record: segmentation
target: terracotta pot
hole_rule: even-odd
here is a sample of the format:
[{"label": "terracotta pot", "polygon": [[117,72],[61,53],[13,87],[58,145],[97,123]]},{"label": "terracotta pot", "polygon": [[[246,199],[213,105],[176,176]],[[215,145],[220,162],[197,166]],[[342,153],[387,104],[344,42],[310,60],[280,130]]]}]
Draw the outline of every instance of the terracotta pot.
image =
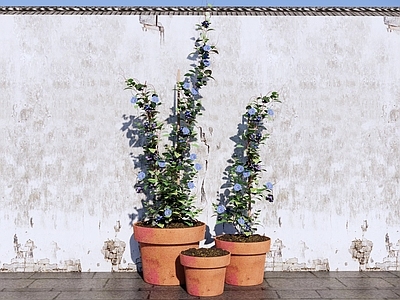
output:
[{"label": "terracotta pot", "polygon": [[224,290],[224,283],[226,272],[226,268],[229,264],[231,255],[229,254],[223,256],[211,257],[197,257],[180,254],[180,262],[184,267],[186,283],[186,289],[189,294],[195,296],[214,296],[221,295]]},{"label": "terracotta pot", "polygon": [[251,286],[261,284],[264,278],[264,269],[266,257],[266,253],[270,250],[270,245],[271,241],[268,237],[268,241],[247,243],[241,242],[232,242],[220,240],[217,236],[215,240],[216,247],[224,249],[231,252],[231,260],[230,265],[227,267],[225,283],[238,286]]},{"label": "terracotta pot", "polygon": [[185,283],[185,279],[183,267],[179,261],[179,256],[180,252],[189,248],[198,248],[200,240],[204,239],[205,235],[205,223],[199,226],[184,228],[152,228],[139,226],[136,222],[133,227],[135,240],[139,242],[141,255],[143,273],[144,281],[151,284],[158,285],[180,285]]}]

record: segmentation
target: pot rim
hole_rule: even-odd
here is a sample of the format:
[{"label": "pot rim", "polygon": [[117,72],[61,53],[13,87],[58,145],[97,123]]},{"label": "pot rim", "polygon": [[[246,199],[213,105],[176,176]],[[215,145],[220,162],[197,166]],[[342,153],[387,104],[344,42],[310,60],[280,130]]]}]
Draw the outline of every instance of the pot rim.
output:
[{"label": "pot rim", "polygon": [[191,256],[180,253],[180,261],[183,266],[191,268],[207,269],[222,268],[223,268],[229,265],[231,257],[231,253],[222,256],[206,257]]},{"label": "pot rim", "polygon": [[146,227],[138,225],[138,222],[133,224],[133,235],[136,241],[141,243],[167,245],[190,244],[201,241],[205,238],[205,231],[206,225],[203,221],[200,226],[196,226],[183,228],[160,228]]},{"label": "pot rim", "polygon": [[215,238],[216,247],[224,249],[230,251],[232,255],[265,255],[270,249],[271,239],[269,238],[268,240],[259,242],[242,242],[224,241],[217,238],[221,236],[221,234]]}]

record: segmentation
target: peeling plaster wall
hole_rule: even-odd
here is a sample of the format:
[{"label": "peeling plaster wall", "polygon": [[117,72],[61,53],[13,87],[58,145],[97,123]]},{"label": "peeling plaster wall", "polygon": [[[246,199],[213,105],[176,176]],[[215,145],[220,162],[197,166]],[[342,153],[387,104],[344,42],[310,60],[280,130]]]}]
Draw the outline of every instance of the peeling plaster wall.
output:
[{"label": "peeling plaster wall", "polygon": [[[259,231],[272,237],[273,246],[266,263],[266,270],[400,270],[400,192],[399,188],[400,166],[400,32],[387,32],[383,17],[220,17],[214,16],[212,38],[221,53],[211,58],[215,80],[203,90],[205,111],[199,122],[203,136],[197,155],[204,166],[196,182],[198,205],[204,209],[200,219],[208,224],[213,236],[215,222],[211,206],[223,182],[222,173],[234,147],[229,138],[235,135],[242,111],[250,97],[274,90],[279,92],[283,103],[275,106],[275,119],[269,126],[271,137],[262,153],[267,171],[265,179],[274,182],[275,203],[259,204],[263,211]],[[139,149],[129,147],[129,141],[122,130],[123,115],[135,115],[128,91],[124,91],[124,78],[133,77],[154,84],[165,104],[164,115],[173,103],[173,89],[178,68],[183,75],[190,63],[186,57],[192,50],[195,23],[203,19],[198,16],[159,16],[155,27],[136,16],[55,16],[1,15],[0,20],[0,153],[0,239],[0,271],[36,270],[77,271],[128,271],[140,268],[139,248],[132,237],[131,223],[136,221],[141,198],[133,189],[138,169],[134,168],[130,153],[138,153]],[[361,265],[361,256],[369,258]]]}]

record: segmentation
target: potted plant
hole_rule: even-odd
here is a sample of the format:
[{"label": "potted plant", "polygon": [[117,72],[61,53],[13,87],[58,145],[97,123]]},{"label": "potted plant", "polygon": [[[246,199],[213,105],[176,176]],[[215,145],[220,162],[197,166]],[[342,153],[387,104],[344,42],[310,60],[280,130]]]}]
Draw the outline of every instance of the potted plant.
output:
[{"label": "potted plant", "polygon": [[217,223],[227,223],[233,226],[236,234],[226,234],[215,237],[216,247],[231,251],[231,262],[227,269],[226,280],[228,284],[244,286],[261,284],[263,280],[265,259],[270,247],[270,237],[255,234],[260,210],[254,210],[254,204],[258,201],[265,200],[273,203],[273,184],[268,182],[260,187],[260,181],[263,169],[260,154],[260,145],[264,143],[269,136],[265,131],[264,121],[272,117],[274,113],[270,106],[275,102],[279,102],[277,92],[273,92],[268,95],[257,97],[246,106],[246,112],[242,115],[243,124],[239,125],[239,132],[237,137],[233,156],[225,173],[227,181],[225,194],[221,194],[220,202],[214,205],[217,215]]},{"label": "potted plant", "polygon": [[[139,118],[131,117],[128,123],[136,129],[142,142],[143,153],[137,159],[141,169],[137,176],[136,191],[145,195],[143,202],[144,215],[141,221],[134,224],[134,237],[139,243],[140,247],[144,280],[149,283],[159,285],[178,285],[184,283],[183,267],[179,264],[179,255],[181,251],[191,247],[198,247],[200,240],[204,239],[205,229],[205,224],[195,219],[200,211],[194,206],[195,198],[191,192],[195,186],[194,181],[197,171],[201,169],[201,165],[196,162],[196,154],[192,152],[192,145],[196,140],[197,133],[195,129],[196,119],[201,113],[202,109],[200,90],[212,76],[212,72],[210,68],[210,53],[218,53],[214,45],[210,45],[207,33],[211,30],[209,20],[206,16],[206,20],[196,26],[199,36],[195,41],[194,52],[190,54],[194,62],[191,69],[185,74],[182,82],[179,77],[176,86],[176,100],[174,113],[165,122],[159,121],[159,108],[161,101],[157,92],[154,87],[131,78],[126,80],[126,88],[134,92],[131,101],[141,112]],[[172,123],[167,142],[162,136],[166,122]],[[163,141],[168,144],[162,146]]]},{"label": "potted plant", "polygon": [[181,252],[180,257],[180,261],[184,268],[186,285],[186,289],[189,294],[195,296],[216,296],[222,294],[224,290],[224,285],[226,269],[230,262],[230,253],[229,251],[217,248],[191,248]]}]

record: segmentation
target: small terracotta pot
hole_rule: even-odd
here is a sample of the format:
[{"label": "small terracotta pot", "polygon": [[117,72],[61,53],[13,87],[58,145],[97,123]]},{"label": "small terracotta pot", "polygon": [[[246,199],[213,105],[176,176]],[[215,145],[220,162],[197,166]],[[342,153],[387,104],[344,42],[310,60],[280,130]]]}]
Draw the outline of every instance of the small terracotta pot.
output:
[{"label": "small terracotta pot", "polygon": [[204,239],[205,235],[205,225],[183,228],[153,228],[140,226],[136,222],[133,227],[135,240],[139,242],[141,255],[143,273],[144,281],[151,284],[158,285],[180,285],[185,283],[185,279],[183,267],[179,261],[180,252],[189,248],[198,248],[200,240]]},{"label": "small terracotta pot", "polygon": [[225,283],[238,286],[250,286],[262,284],[264,277],[264,269],[266,257],[266,253],[269,252],[271,240],[268,237],[268,240],[261,242],[243,243],[245,242],[232,242],[220,240],[218,235],[215,240],[216,247],[231,252],[231,260],[230,265],[227,267]]},{"label": "small terracotta pot", "polygon": [[186,289],[189,294],[195,296],[214,296],[221,295],[224,290],[224,284],[226,272],[226,268],[229,264],[231,255],[229,254],[223,256],[211,257],[198,257],[185,255],[181,253],[180,256],[180,263],[184,266],[186,285]]}]

